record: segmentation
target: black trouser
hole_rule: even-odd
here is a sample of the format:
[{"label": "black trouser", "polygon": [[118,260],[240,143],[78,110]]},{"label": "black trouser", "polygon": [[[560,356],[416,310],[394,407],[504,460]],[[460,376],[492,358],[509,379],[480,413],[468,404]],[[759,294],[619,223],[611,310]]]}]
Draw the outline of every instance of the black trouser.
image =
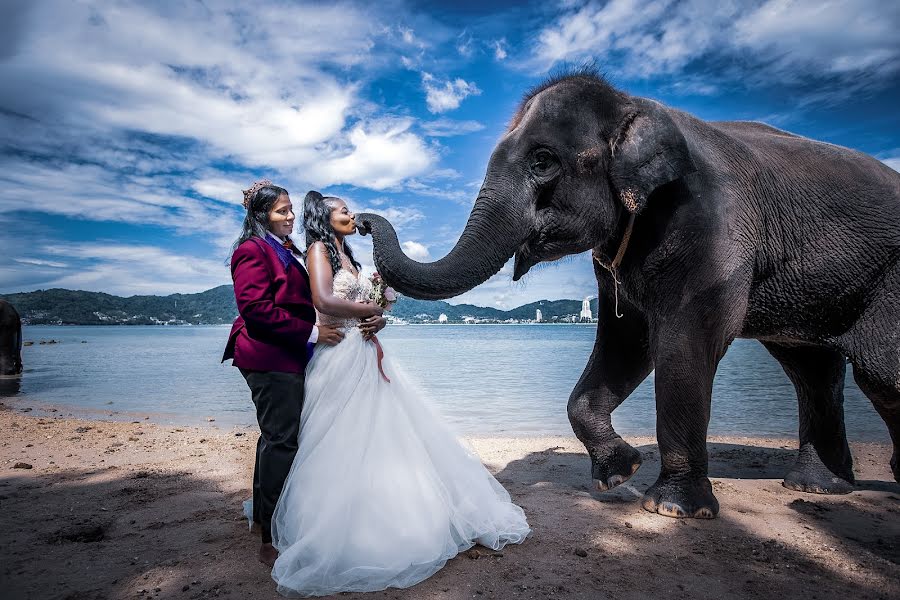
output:
[{"label": "black trouser", "polygon": [[240,369],[250,389],[257,413],[257,418],[261,433],[257,446],[253,485],[253,520],[261,525],[263,543],[271,543],[271,522],[274,510],[298,448],[298,437],[304,393],[304,373],[265,372]]}]

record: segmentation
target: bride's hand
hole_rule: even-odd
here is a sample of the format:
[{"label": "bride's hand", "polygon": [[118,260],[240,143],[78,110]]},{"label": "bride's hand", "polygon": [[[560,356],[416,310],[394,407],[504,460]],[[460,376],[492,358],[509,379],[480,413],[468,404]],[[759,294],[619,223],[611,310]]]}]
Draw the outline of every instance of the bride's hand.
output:
[{"label": "bride's hand", "polygon": [[364,339],[367,340],[371,339],[374,335],[385,327],[386,321],[383,316],[373,316],[361,321],[358,327],[360,330]]},{"label": "bride's hand", "polygon": [[367,319],[373,317],[379,317],[383,315],[384,311],[385,310],[370,300],[368,300],[362,303],[372,310],[371,314],[366,317]]}]

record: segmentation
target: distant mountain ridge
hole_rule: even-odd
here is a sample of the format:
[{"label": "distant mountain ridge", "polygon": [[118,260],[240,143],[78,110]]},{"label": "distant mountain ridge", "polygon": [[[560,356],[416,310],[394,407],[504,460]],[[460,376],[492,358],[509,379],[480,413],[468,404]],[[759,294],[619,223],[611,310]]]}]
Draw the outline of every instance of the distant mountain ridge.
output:
[{"label": "distant mountain ridge", "polygon": [[[223,285],[200,293],[161,296],[149,295],[122,297],[99,292],[53,289],[0,295],[15,307],[26,324],[79,325],[228,324],[238,315],[232,285]],[[541,300],[506,311],[488,307],[482,307],[466,304],[454,305],[441,301],[430,301],[401,297],[390,313],[393,317],[411,322],[436,322],[443,313],[449,322],[463,322],[465,317],[488,321],[533,320],[537,309],[541,310],[544,321],[556,320],[581,313],[581,300]],[[590,302],[593,315],[597,314],[597,299]]]}]

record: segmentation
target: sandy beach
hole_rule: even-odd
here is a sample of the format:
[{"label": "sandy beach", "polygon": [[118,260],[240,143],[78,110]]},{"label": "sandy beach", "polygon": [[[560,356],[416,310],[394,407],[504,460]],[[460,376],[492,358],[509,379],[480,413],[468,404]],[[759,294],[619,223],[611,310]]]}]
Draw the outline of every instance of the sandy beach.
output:
[{"label": "sandy beach", "polygon": [[[721,598],[725,597],[900,598],[900,486],[893,481],[888,465],[890,450],[886,444],[852,443],[859,489],[846,496],[820,496],[790,491],[780,481],[794,457],[795,440],[748,438],[715,438],[710,441],[711,475],[722,509],[715,521],[675,520],[645,513],[637,500],[658,473],[658,450],[652,438],[628,438],[644,454],[645,464],[632,480],[610,494],[591,491],[588,456],[574,437],[468,439],[469,443],[527,513],[534,534],[523,544],[495,553],[484,551],[459,555],[435,576],[412,589],[341,595],[350,598],[446,599],[497,598]],[[74,419],[61,412],[37,414],[26,404],[8,401],[0,409],[0,532],[0,588],[3,598],[55,598],[73,600],[112,598],[278,598],[266,568],[255,559],[259,534],[250,532],[239,508],[249,492],[257,430],[246,428],[165,426],[139,418],[133,422]]]}]

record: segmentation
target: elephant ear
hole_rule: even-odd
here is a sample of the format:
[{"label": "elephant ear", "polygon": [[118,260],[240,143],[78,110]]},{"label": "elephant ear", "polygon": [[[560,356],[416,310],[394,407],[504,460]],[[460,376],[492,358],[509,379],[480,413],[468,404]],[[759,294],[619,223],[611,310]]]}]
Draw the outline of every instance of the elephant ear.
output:
[{"label": "elephant ear", "polygon": [[659,103],[641,100],[626,117],[611,141],[611,162],[609,171],[611,182],[622,203],[631,214],[639,214],[645,207],[649,196],[659,187],[696,171],[683,135],[675,123]]}]

